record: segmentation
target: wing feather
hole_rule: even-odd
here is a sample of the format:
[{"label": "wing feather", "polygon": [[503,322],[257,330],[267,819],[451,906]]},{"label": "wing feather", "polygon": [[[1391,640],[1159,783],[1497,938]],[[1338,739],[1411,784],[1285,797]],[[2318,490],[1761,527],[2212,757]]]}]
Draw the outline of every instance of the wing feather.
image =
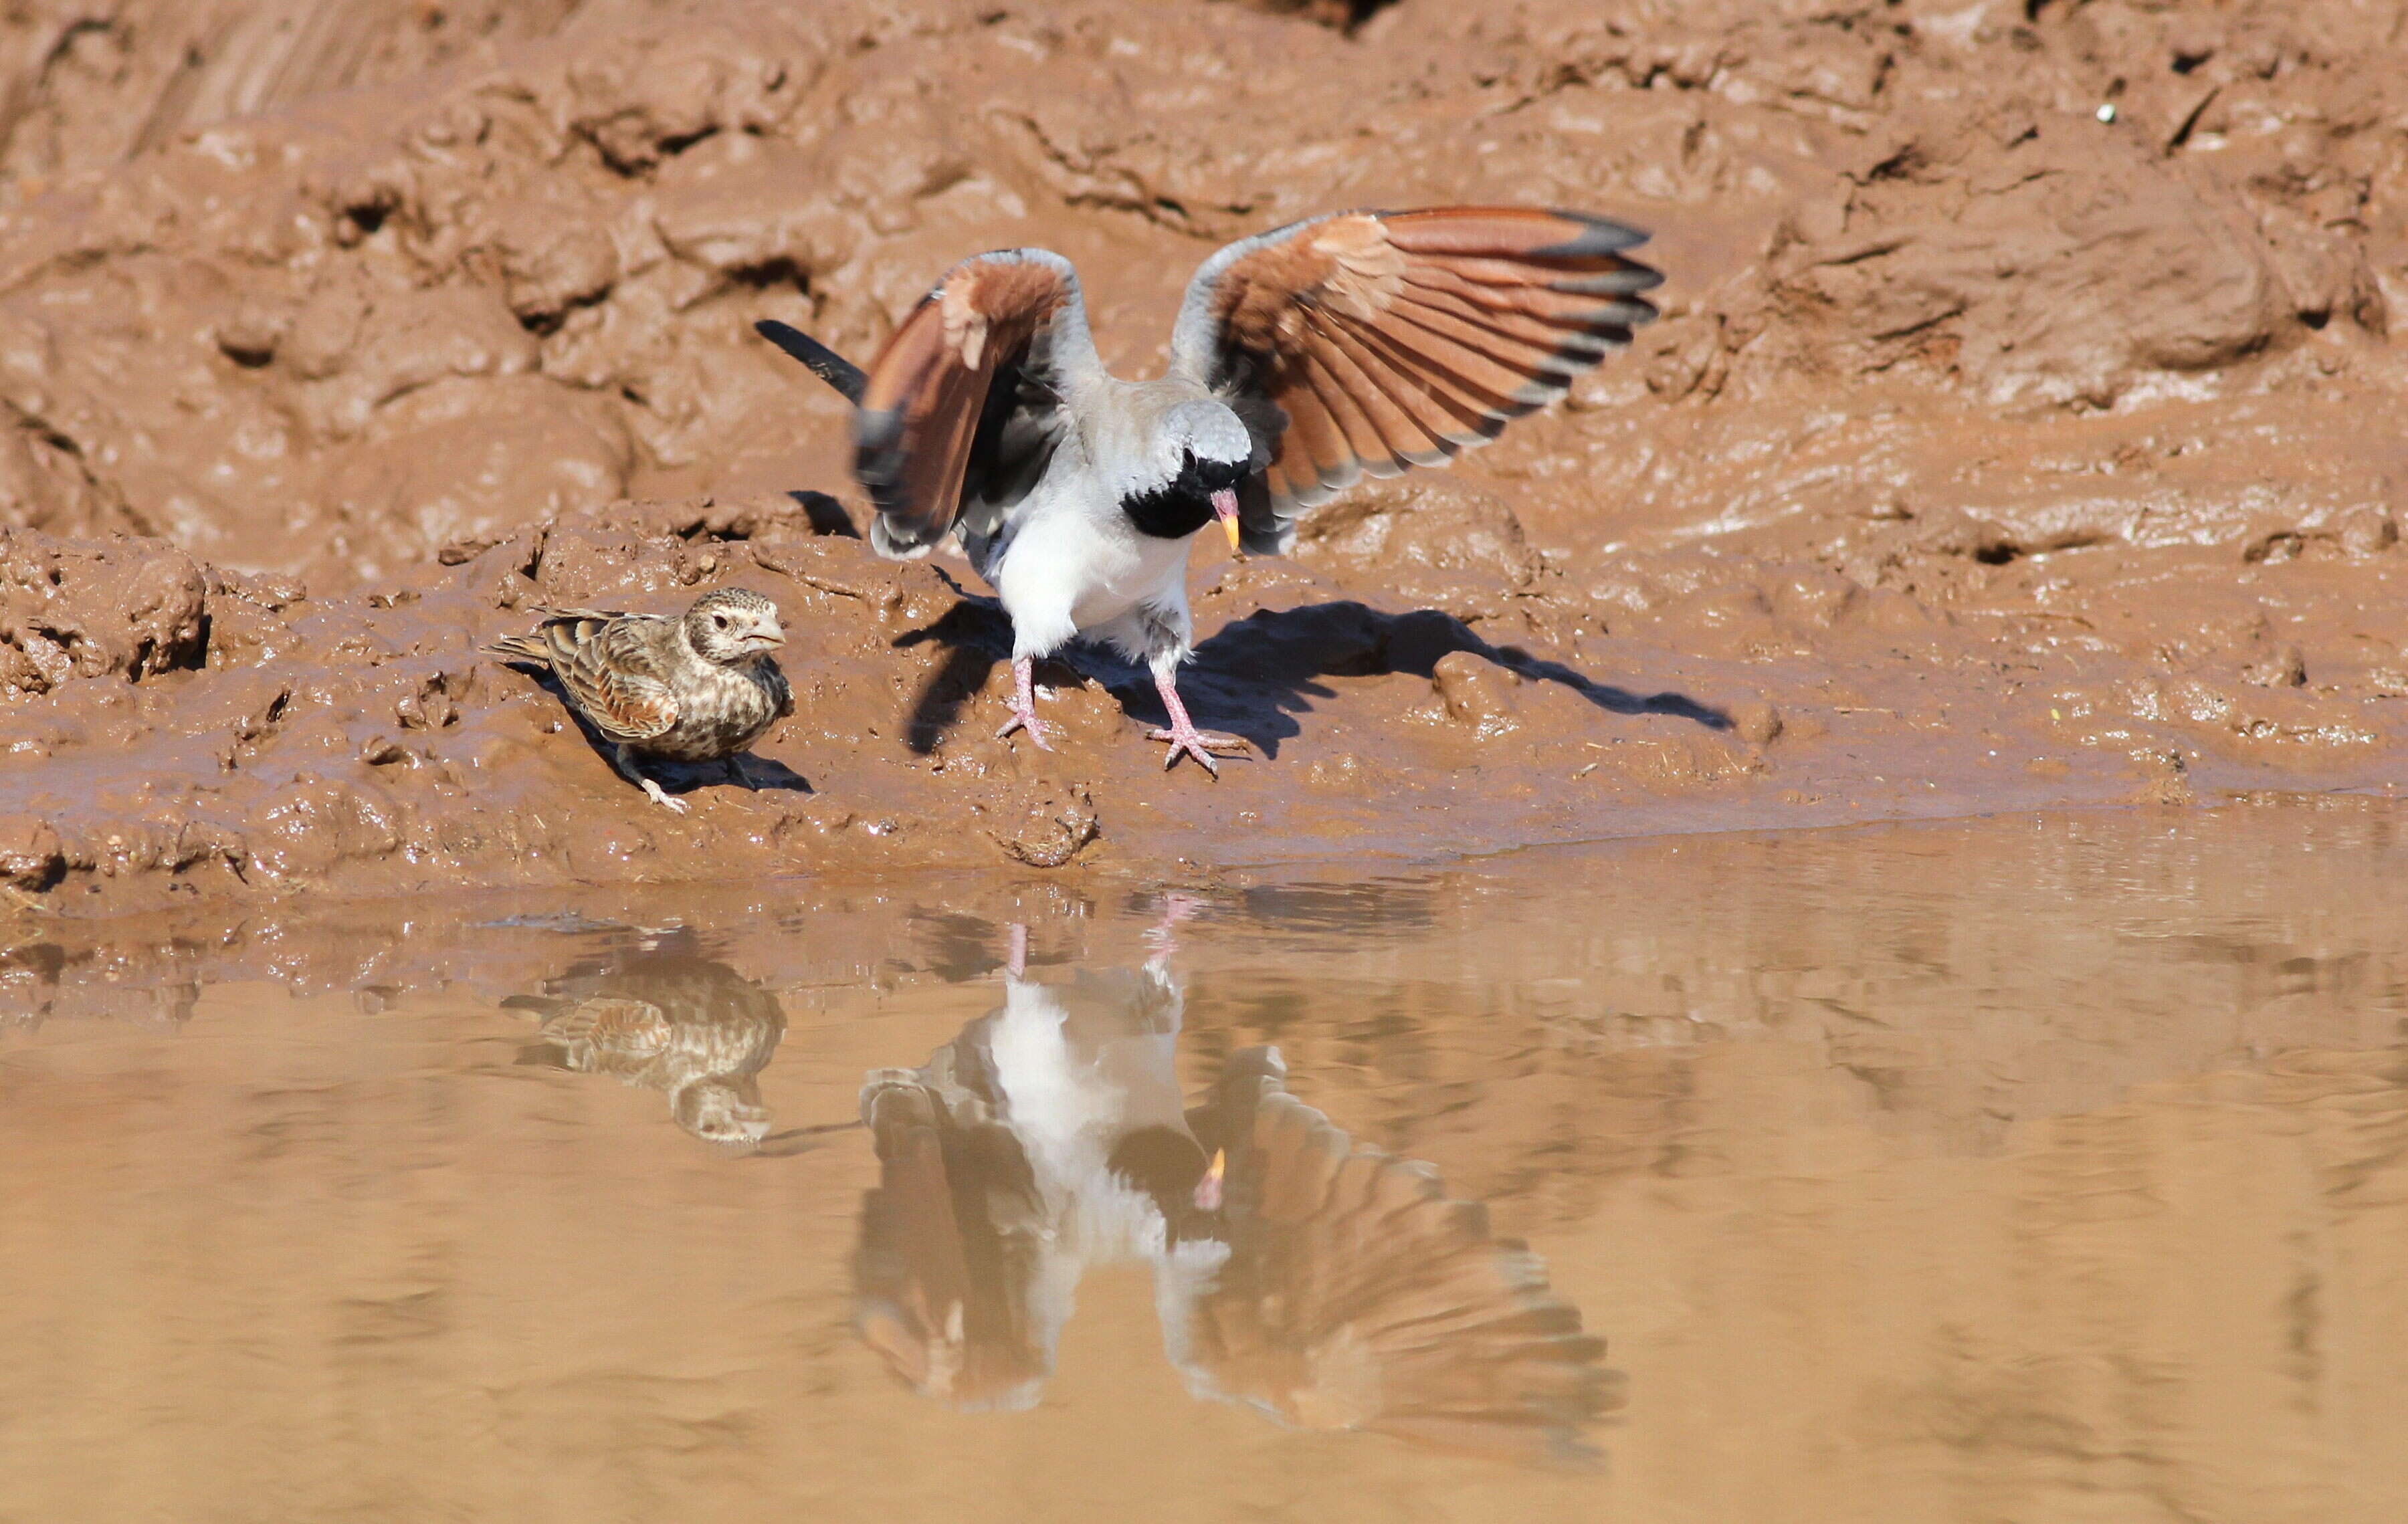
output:
[{"label": "wing feather", "polygon": [[494,654],[549,667],[573,707],[608,741],[624,744],[641,743],[669,732],[680,715],[673,693],[664,678],[659,649],[674,634],[674,623],[655,617],[600,610],[544,608],[544,623],[531,634],[510,637],[485,648]]},{"label": "wing feather", "polygon": [[1478,420],[1453,412],[1432,385],[1432,377],[1403,356],[1369,325],[1333,323],[1329,343],[1344,356],[1359,377],[1356,396],[1375,394],[1386,402],[1402,422],[1402,433],[1385,430],[1393,454],[1410,464],[1441,465],[1468,443],[1479,441],[1469,429]]},{"label": "wing feather", "polygon": [[[1348,384],[1341,383],[1334,371],[1344,356],[1329,356],[1317,349],[1305,356],[1305,378],[1332,419],[1364,472],[1379,477],[1399,475],[1411,463],[1398,455],[1389,432],[1373,414],[1373,406]],[[1335,491],[1351,484],[1351,480],[1323,482]],[[1401,421],[1389,417],[1390,426],[1401,432]]]},{"label": "wing feather", "polygon": [[1035,480],[1031,454],[1049,455],[1057,437],[1051,376],[1061,361],[1064,338],[1074,361],[1091,354],[1076,276],[1066,260],[1039,249],[982,254],[954,266],[907,317],[867,372],[854,425],[855,472],[878,510],[871,539],[880,552],[902,558],[923,554],[951,532],[968,500],[984,501],[989,485],[1024,493]]},{"label": "wing feather", "polygon": [[1322,361],[1350,398],[1377,428],[1381,439],[1380,455],[1401,465],[1441,461],[1440,448],[1448,424],[1429,409],[1426,397],[1362,342],[1360,326],[1323,314],[1309,320],[1316,334],[1312,355]]},{"label": "wing feather", "polygon": [[1248,539],[1261,548],[1283,548],[1296,515],[1368,473],[1387,476],[1412,464],[1436,464],[1497,436],[1505,423],[1563,396],[1572,379],[1622,346],[1656,310],[1641,296],[1662,278],[1624,252],[1646,240],[1641,232],[1588,214],[1511,207],[1449,207],[1400,212],[1354,212],[1310,220],[1230,245],[1205,263],[1189,287],[1173,336],[1173,366],[1226,394],[1253,394],[1275,406],[1286,427],[1266,434],[1260,507],[1248,515]]},{"label": "wing feather", "polygon": [[1552,1294],[1543,1265],[1521,1242],[1494,1235],[1484,1206],[1448,1198],[1430,1166],[1356,1146],[1320,1114],[1286,1093],[1276,1051],[1252,1048],[1232,1055],[1214,1095],[1190,1118],[1199,1134],[1227,1150],[1227,1260],[1168,1331],[1172,1356],[1199,1393],[1259,1406],[1304,1428],[1373,1430],[1421,1443],[1537,1462],[1583,1462],[1594,1457],[1584,1431],[1610,1404],[1614,1392],[1601,1341],[1582,1332],[1579,1311]]},{"label": "wing feather", "polygon": [[572,702],[603,736],[617,743],[638,743],[662,735],[675,726],[679,713],[675,697],[662,676],[655,646],[673,630],[672,622],[649,616],[624,616],[597,623],[592,617],[583,615],[547,623],[544,633],[555,650],[553,671]]}]

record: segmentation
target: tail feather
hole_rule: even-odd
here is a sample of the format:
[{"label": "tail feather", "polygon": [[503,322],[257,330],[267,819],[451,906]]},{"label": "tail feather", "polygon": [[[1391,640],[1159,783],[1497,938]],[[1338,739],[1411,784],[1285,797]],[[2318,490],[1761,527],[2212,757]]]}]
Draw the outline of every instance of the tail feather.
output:
[{"label": "tail feather", "polygon": [[814,373],[848,401],[858,406],[866,385],[866,372],[791,325],[772,320],[756,321],[755,331]]}]

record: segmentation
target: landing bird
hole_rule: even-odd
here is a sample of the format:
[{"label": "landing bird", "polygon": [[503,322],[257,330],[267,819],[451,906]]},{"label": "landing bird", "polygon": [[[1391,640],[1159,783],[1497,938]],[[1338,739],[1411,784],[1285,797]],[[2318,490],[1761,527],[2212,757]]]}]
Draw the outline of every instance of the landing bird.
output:
[{"label": "landing bird", "polygon": [[955,265],[908,316],[866,373],[788,324],[764,320],[756,329],[854,403],[855,471],[877,510],[870,541],[882,555],[915,559],[952,534],[1013,620],[1014,701],[999,736],[1024,727],[1039,748],[1049,744],[1034,708],[1033,662],[1080,635],[1101,640],[1150,667],[1171,724],[1149,734],[1218,776],[1213,751],[1242,748],[1243,740],[1197,732],[1177,692],[1174,675],[1193,646],[1184,573],[1191,538],[1217,518],[1234,548],[1284,553],[1298,516],[1360,479],[1442,463],[1555,400],[1656,313],[1641,293],[1662,278],[1620,252],[1646,241],[1641,232],[1587,214],[1499,207],[1333,214],[1291,224],[1222,248],[1195,273],[1174,322],[1168,372],[1153,381],[1122,381],[1102,367],[1071,263],[1039,248],[984,253]]},{"label": "landing bird", "polygon": [[1447,1197],[1430,1166],[1359,1146],[1288,1092],[1278,1050],[1256,1047],[1231,1053],[1201,1105],[1183,1107],[1174,1061],[1182,995],[1160,955],[1138,970],[1082,974],[1067,986],[1008,978],[1004,1008],[972,1023],[920,1070],[872,1071],[861,1099],[880,1160],[881,1182],[864,1197],[855,1285],[856,1330],[914,1391],[963,1409],[1025,1409],[1040,1398],[1085,1269],[1132,1259],[1152,1264],[1165,1353],[1196,1397],[1244,1405],[1296,1428],[1377,1431],[1419,1443],[1551,1465],[1593,1460],[1584,1429],[1615,1401],[1615,1379],[1575,1308],[1553,1293],[1542,1263],[1521,1243],[1494,1233],[1482,1205]]},{"label": "landing bird", "polygon": [[487,653],[552,672],[574,711],[611,745],[615,769],[659,805],[682,814],[687,808],[638,769],[637,754],[690,762],[723,761],[738,781],[755,788],[741,755],[794,707],[790,686],[769,652],[785,643],[774,604],[757,592],[732,589],[706,594],[680,619],[593,610],[545,609],[538,631],[484,647]]}]

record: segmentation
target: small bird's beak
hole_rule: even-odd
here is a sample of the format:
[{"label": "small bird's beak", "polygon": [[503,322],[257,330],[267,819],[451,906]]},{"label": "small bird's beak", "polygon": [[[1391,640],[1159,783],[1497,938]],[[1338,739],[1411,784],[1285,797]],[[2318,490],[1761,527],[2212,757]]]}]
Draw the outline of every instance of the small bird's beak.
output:
[{"label": "small bird's beak", "polygon": [[1233,552],[1239,551],[1240,545],[1240,528],[1238,513],[1236,491],[1230,489],[1225,489],[1211,493],[1211,502],[1213,512],[1219,520]]},{"label": "small bird's beak", "polygon": [[1215,1211],[1221,1208],[1223,1198],[1223,1189],[1226,1173],[1226,1150],[1216,1149],[1206,1172],[1195,1189],[1194,1204],[1200,1211]]},{"label": "small bird's beak", "polygon": [[782,647],[787,641],[780,626],[772,624],[755,631],[755,638],[771,648]]}]

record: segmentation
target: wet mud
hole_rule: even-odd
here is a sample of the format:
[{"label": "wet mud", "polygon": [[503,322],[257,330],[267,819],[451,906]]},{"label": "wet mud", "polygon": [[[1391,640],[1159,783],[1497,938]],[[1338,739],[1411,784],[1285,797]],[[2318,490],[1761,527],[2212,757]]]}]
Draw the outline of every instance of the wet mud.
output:
[{"label": "wet mud", "polygon": [[[2408,374],[2390,326],[2408,288],[2408,144],[2394,109],[2405,39],[2380,7],[1940,5],[1129,5],[326,0],[195,6],[24,7],[0,25],[0,877],[20,901],[99,911],[225,895],[941,868],[1205,864],[2114,802],[2200,803],[2264,790],[2382,790],[2402,776],[2408,626],[2396,515],[2407,460],[2388,417]],[[1154,365],[1184,277],[1220,241],[1329,207],[1459,201],[1575,205],[1651,229],[1665,315],[1569,399],[1450,472],[1367,486],[1319,513],[1286,561],[1196,553],[1196,718],[1254,745],[1219,781],[1160,768],[1142,676],[1084,651],[1040,673],[1062,750],[1001,744],[1006,625],[956,559],[898,567],[867,552],[837,400],[751,333],[775,317],[865,356],[946,263],[976,249],[1041,242],[1078,261],[1109,361]],[[535,684],[475,653],[547,602],[670,611],[729,584],[779,601],[799,707],[759,748],[771,788],[695,777],[682,819],[636,796]]]}]

